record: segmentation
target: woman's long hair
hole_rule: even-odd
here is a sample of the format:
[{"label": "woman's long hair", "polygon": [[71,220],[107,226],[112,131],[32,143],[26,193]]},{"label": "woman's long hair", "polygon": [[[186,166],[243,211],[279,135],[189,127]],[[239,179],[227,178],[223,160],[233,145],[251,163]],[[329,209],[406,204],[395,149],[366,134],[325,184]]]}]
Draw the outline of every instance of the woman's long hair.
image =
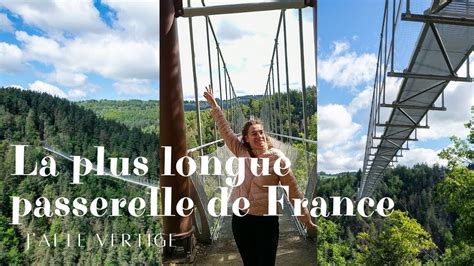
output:
[{"label": "woman's long hair", "polygon": [[[247,149],[252,157],[257,157],[253,152],[251,148],[249,143],[246,140],[246,138],[248,134],[249,128],[253,125],[261,124],[264,129],[264,125],[263,122],[259,119],[251,119],[245,123],[242,129],[242,136],[241,140],[243,144]],[[270,137],[264,132],[264,133],[268,149],[273,148],[273,144]]]}]

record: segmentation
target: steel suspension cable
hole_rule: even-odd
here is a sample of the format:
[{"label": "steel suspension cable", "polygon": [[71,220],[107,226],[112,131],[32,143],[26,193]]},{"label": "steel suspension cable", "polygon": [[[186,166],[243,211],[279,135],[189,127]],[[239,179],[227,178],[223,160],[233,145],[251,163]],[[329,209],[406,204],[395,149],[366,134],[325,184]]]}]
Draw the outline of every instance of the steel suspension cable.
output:
[{"label": "steel suspension cable", "polygon": [[[306,93],[305,72],[304,49],[303,24],[302,26],[302,9],[298,9],[299,30],[300,42],[300,53],[301,71],[302,93],[302,105],[303,121],[304,139],[308,139],[307,121],[306,108]],[[308,142],[305,142],[304,146],[305,148],[306,164],[307,176],[309,177],[310,176],[309,159],[307,152],[309,149]]]},{"label": "steel suspension cable", "polygon": [[[196,70],[195,63],[195,51],[194,47],[193,26],[192,19],[190,16],[188,19],[189,23],[190,41],[191,51],[192,65],[193,71],[192,69],[193,75],[194,89],[195,103],[196,115],[197,123],[198,139],[198,143],[200,147],[203,143],[202,142],[201,121],[200,110],[200,106],[198,98],[198,87]],[[188,7],[192,6],[191,5],[190,0],[188,0]]]},{"label": "steel suspension cable", "polygon": [[292,132],[291,127],[292,127],[291,118],[290,97],[289,80],[289,78],[288,59],[287,44],[287,40],[286,19],[286,10],[284,10],[283,13],[283,20],[284,40],[284,47],[285,67],[286,87],[287,95],[288,125],[288,136],[292,136]]}]

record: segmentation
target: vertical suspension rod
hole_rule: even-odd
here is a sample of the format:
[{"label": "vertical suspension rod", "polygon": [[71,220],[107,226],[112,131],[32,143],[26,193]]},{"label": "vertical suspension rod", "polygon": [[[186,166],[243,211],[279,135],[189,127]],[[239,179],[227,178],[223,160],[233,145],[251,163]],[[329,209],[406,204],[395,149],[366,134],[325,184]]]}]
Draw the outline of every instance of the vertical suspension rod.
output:
[{"label": "vertical suspension rod", "polygon": [[283,128],[281,106],[280,95],[281,97],[280,82],[280,77],[279,58],[278,39],[276,39],[276,59],[277,77],[277,82],[278,94],[277,98],[278,108],[279,127],[279,134],[283,134]]},{"label": "vertical suspension rod", "polygon": [[[270,65],[267,78],[267,88],[270,92],[268,94],[270,98],[272,93],[272,89],[270,88],[271,84],[270,84],[272,76],[274,60],[276,52],[276,42],[273,47],[271,59],[270,61]],[[283,9],[280,13],[280,15],[275,39],[279,39],[278,38],[280,31],[284,13]],[[274,123],[274,118],[272,108],[269,108],[270,115],[269,120],[270,118],[270,127],[272,131],[277,126],[276,124],[272,126],[273,121]],[[269,102],[270,105],[272,103],[270,102]],[[271,98],[270,99],[271,102]]]},{"label": "vertical suspension rod", "polygon": [[[208,16],[205,16],[206,24],[206,38],[207,42],[208,62],[209,72],[210,84],[212,88],[214,88],[212,70],[211,50],[210,45],[209,28],[209,24],[210,20]],[[214,120],[213,130],[214,140],[217,140],[217,128],[216,123]],[[216,149],[217,147],[217,142],[216,144]]]},{"label": "vertical suspension rod", "polygon": [[[289,75],[288,62],[287,41],[286,19],[286,10],[283,10],[283,21],[284,41],[284,47],[285,67],[286,86],[287,98],[287,103],[288,123],[288,136],[292,136],[292,132],[291,127],[292,123],[291,122],[290,96],[289,83]],[[291,138],[287,141],[291,142]]]},{"label": "vertical suspension rod", "polygon": [[217,52],[218,66],[218,73],[219,87],[220,101],[220,105],[222,109],[223,107],[223,96],[222,92],[221,75],[221,67],[219,49],[219,45],[217,42],[216,48]]},{"label": "vertical suspension rod", "polygon": [[[304,139],[308,139],[307,123],[306,104],[307,95],[306,94],[305,72],[304,49],[304,44],[302,16],[302,9],[298,9],[299,31],[300,54],[301,72],[302,94],[302,109],[303,121]],[[310,175],[310,170],[308,152],[309,147],[307,142],[304,142],[305,150],[306,167],[306,171],[308,178]]]},{"label": "vertical suspension rod", "polygon": [[385,14],[385,27],[384,50],[384,69],[383,82],[382,101],[385,105],[385,97],[386,79],[387,76],[386,76],[388,64],[388,59],[389,61],[387,48],[388,36],[388,21],[389,23],[388,16],[388,8],[389,0],[384,0],[386,1],[385,8],[386,9]]},{"label": "vertical suspension rod", "polygon": [[[227,71],[226,67],[225,62],[223,62],[224,66],[224,74],[225,96],[225,100],[224,104],[222,108],[226,110],[227,110],[228,100],[228,92],[227,88],[228,86],[227,81],[227,77],[226,75]],[[226,112],[225,113],[226,119],[229,120],[229,111],[228,111]]]},{"label": "vertical suspension rod", "polygon": [[[198,138],[198,142],[199,146],[202,146],[202,138],[201,125],[200,106],[198,98],[198,87],[196,70],[195,61],[195,53],[194,44],[193,29],[192,18],[190,17],[188,18],[189,24],[190,37],[191,51],[192,66],[193,78],[194,88],[195,104],[196,114],[197,124]],[[191,0],[188,0],[188,6],[191,6],[190,1]],[[202,148],[200,151],[202,156]]]},{"label": "vertical suspension rod", "polygon": [[272,68],[272,84],[273,94],[272,101],[272,105],[274,109],[274,126],[275,124],[274,132],[278,133],[278,114],[276,97],[276,93],[275,78],[275,65],[273,65]]}]

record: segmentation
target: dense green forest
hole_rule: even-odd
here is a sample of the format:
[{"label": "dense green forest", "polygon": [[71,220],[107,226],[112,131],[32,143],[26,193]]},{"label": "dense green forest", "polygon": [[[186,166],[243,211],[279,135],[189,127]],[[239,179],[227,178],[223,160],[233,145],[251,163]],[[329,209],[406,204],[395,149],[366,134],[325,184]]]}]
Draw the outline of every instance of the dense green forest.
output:
[{"label": "dense green forest", "polygon": [[[144,218],[140,219],[126,217],[102,219],[86,215],[83,219],[71,216],[42,219],[29,216],[22,218],[22,225],[10,226],[12,209],[11,195],[23,197],[33,202],[37,198],[42,196],[52,200],[61,196],[74,197],[82,196],[89,200],[99,197],[109,198],[142,196],[146,198],[142,189],[92,174],[82,178],[87,181],[80,185],[71,185],[72,168],[70,162],[57,158],[59,176],[42,177],[38,176],[12,176],[14,169],[14,144],[26,144],[31,146],[27,149],[25,163],[27,168],[47,154],[41,146],[45,143],[66,153],[85,157],[94,161],[96,157],[95,145],[105,146],[107,157],[128,157],[132,159],[138,156],[143,156],[149,159],[149,178],[158,179],[158,133],[159,101],[130,101],[92,100],[73,103],[50,95],[10,88],[1,88],[0,115],[0,155],[2,159],[0,189],[1,206],[0,211],[1,242],[0,263],[30,263],[49,264],[78,263],[93,264],[112,263],[120,261],[152,263],[157,260],[158,253],[156,248],[99,247],[92,243],[94,234],[98,232],[108,234],[158,232],[159,226],[156,220]],[[300,104],[301,94],[293,90],[290,95],[292,116],[292,135],[301,136],[302,129]],[[258,117],[263,103],[260,97],[244,96],[239,98],[247,118],[251,114]],[[59,235],[58,248],[49,248],[44,243],[27,248],[25,243],[28,236],[33,234],[49,236]],[[204,142],[214,140],[214,125],[208,109],[204,104],[202,111],[202,129]],[[191,147],[197,143],[195,131],[197,127],[195,111],[185,112],[189,139],[187,146]],[[65,233],[75,234],[82,233],[86,243],[84,247],[65,248]],[[238,108],[229,102],[223,102],[228,116]],[[309,103],[309,112],[314,112],[316,105]],[[287,130],[286,120],[278,122]],[[312,138],[316,137],[315,130],[311,130]],[[284,116],[288,112],[283,105]]]},{"label": "dense green forest", "polygon": [[[75,198],[83,197],[90,201],[98,197],[107,199],[122,198],[129,200],[135,197],[148,198],[144,188],[131,185],[105,177],[99,177],[91,174],[81,178],[82,184],[72,184],[72,162],[55,157],[59,174],[55,176],[42,177],[38,175],[26,176],[13,176],[15,169],[15,149],[10,145],[29,144],[25,153],[25,170],[28,174],[36,163],[48,153],[42,148],[43,142],[69,154],[82,156],[96,162],[96,146],[105,146],[105,157],[126,157],[132,160],[140,155],[148,159],[148,178],[158,180],[159,150],[158,134],[146,133],[136,127],[128,127],[123,124],[101,118],[94,113],[66,100],[40,93],[10,88],[1,88],[0,95],[0,264],[83,264],[87,265],[128,263],[135,264],[156,264],[159,260],[159,248],[155,246],[137,245],[132,239],[130,247],[120,245],[120,233],[130,233],[135,240],[138,234],[160,234],[159,218],[144,215],[138,218],[129,216],[127,208],[123,208],[123,215],[116,217],[105,216],[100,218],[87,214],[81,218],[70,214],[62,217],[55,215],[49,218],[37,218],[30,214],[21,218],[21,225],[10,225],[12,213],[12,195],[28,199],[33,205],[36,199],[43,196],[52,202],[59,197]],[[67,246],[67,233],[71,234],[71,242],[75,243],[78,234],[83,235],[82,248],[75,245]],[[55,233],[57,237],[57,248],[48,247],[41,237],[43,235],[52,243]],[[100,234],[103,239],[109,237],[102,248],[94,234]],[[110,234],[117,234],[115,246],[110,246]],[[28,249],[27,240],[30,235],[30,245]],[[135,101],[131,106],[137,108]]]},{"label": "dense green forest", "polygon": [[[453,146],[445,149],[439,156],[449,162],[447,168],[436,165],[431,167],[421,163],[410,168],[399,166],[387,170],[372,197],[378,199],[388,196],[394,200],[396,211],[386,219],[376,216],[364,218],[359,215],[323,218],[318,219],[318,261],[323,264],[329,264],[408,265],[422,263],[441,263],[451,265],[474,265],[474,197],[472,190],[474,183],[474,151],[472,147],[474,139],[472,132],[466,141],[453,137]],[[361,178],[361,171],[357,173],[346,173],[335,176],[326,174],[318,183],[317,194],[331,203],[330,196],[341,196],[355,199],[356,189]]]},{"label": "dense green forest", "polygon": [[124,124],[130,128],[139,128],[145,133],[152,133],[159,134],[159,102],[152,100],[147,101],[133,100],[122,101],[114,100],[90,100],[77,102],[76,104],[94,112],[99,116],[108,120],[112,120]]},{"label": "dense green forest", "polygon": [[[42,219],[29,215],[22,218],[22,225],[10,225],[12,208],[11,195],[20,196],[32,201],[41,196],[54,200],[62,195],[71,198],[82,196],[90,200],[98,197],[131,199],[136,196],[147,198],[145,191],[141,188],[93,175],[82,177],[84,184],[71,186],[72,167],[70,162],[57,158],[59,173],[58,177],[22,176],[12,176],[14,169],[14,150],[11,144],[29,144],[25,162],[29,172],[34,161],[38,161],[47,154],[41,147],[44,142],[70,154],[81,155],[95,161],[97,145],[105,146],[107,156],[134,157],[143,156],[149,159],[149,177],[158,180],[158,122],[159,110],[157,101],[129,101],[93,100],[74,103],[45,94],[8,88],[0,91],[0,264],[65,264],[72,263],[95,264],[114,264],[125,261],[135,264],[152,264],[158,261],[158,247],[128,247],[92,244],[95,233],[159,233],[158,219],[148,217],[138,218],[129,216],[96,218],[88,215],[82,218],[71,216]],[[321,264],[336,264],[401,265],[421,263],[440,263],[452,265],[474,265],[474,216],[474,196],[472,192],[474,180],[473,153],[474,133],[465,140],[452,137],[453,145],[439,154],[449,162],[448,167],[420,165],[412,167],[399,166],[388,170],[372,196],[376,199],[391,197],[394,201],[396,210],[389,218],[382,218],[375,215],[367,219],[359,216],[318,218],[317,258]],[[361,175],[361,172],[332,175],[321,173],[317,188],[317,196],[323,197],[331,204],[330,196],[344,196],[354,200]],[[27,251],[25,245],[27,234],[45,234],[49,237],[66,232],[73,234],[83,233],[85,247],[66,248],[64,235],[58,241],[59,248],[48,248],[45,244],[33,246]],[[302,137],[301,92],[290,91],[291,132],[293,136]],[[245,117],[252,115],[260,118],[263,105],[267,104],[263,98],[246,96],[239,100]],[[188,110],[185,114],[189,148],[198,146],[196,113],[191,107],[195,103],[187,102]],[[201,119],[204,144],[215,139],[214,124],[206,105],[202,104]],[[288,131],[288,109],[282,100],[281,120],[266,125],[267,130]],[[316,122],[315,105],[308,101],[308,113],[312,114],[309,129],[309,139],[316,139]],[[296,170],[300,183],[306,183],[304,166]],[[230,104],[224,103],[226,115],[231,116]],[[293,141],[294,147],[302,152],[303,144]],[[205,153],[214,151],[215,146],[210,146]],[[315,153],[316,147],[310,145],[310,153]],[[314,97],[315,90],[310,87],[309,92]],[[281,98],[286,100],[287,95],[282,93]]]}]

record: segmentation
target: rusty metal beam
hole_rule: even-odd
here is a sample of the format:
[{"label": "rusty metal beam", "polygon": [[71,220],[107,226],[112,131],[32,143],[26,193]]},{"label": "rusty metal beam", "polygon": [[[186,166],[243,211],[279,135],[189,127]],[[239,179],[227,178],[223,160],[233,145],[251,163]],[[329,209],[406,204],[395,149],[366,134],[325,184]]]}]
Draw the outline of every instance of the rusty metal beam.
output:
[{"label": "rusty metal beam", "polygon": [[[193,249],[193,229],[191,216],[183,217],[177,214],[175,206],[179,199],[191,196],[191,182],[189,178],[179,176],[175,167],[177,160],[186,155],[187,150],[186,143],[186,135],[180,66],[177,22],[175,18],[175,8],[173,0],[164,0],[160,2],[160,128],[160,146],[172,146],[171,165],[171,171],[175,176],[163,176],[164,162],[164,149],[160,149],[160,185],[163,193],[163,187],[172,187],[171,211],[174,216],[164,216],[162,222],[162,234],[164,239],[169,239],[170,235],[175,240],[174,245],[184,247],[184,253],[179,257],[186,259]],[[176,256],[173,251],[174,249],[168,246],[164,248],[163,260]],[[162,197],[161,209],[163,212],[164,204],[164,197]]]}]

